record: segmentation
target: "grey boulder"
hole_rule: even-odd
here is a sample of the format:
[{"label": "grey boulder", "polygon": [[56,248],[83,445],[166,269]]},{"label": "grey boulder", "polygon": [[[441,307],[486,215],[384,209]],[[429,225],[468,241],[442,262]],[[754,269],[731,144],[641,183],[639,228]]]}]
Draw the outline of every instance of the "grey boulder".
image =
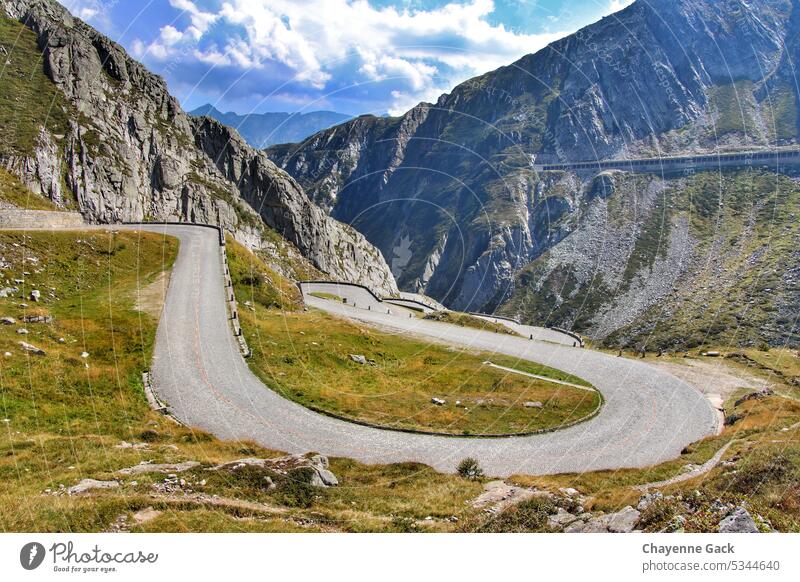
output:
[{"label": "grey boulder", "polygon": [[759,531],[752,516],[743,506],[740,506],[722,520],[718,526],[719,533],[758,533]]}]

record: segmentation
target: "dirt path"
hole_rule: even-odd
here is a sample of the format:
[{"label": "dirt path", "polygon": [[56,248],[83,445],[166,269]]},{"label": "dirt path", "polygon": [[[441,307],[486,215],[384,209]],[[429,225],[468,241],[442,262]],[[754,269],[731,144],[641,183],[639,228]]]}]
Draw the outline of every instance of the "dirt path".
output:
[{"label": "dirt path", "polygon": [[151,283],[138,289],[135,294],[135,309],[149,314],[157,319],[160,317],[161,313],[166,297],[170,276],[168,271],[161,271]]},{"label": "dirt path", "polygon": [[774,388],[774,383],[764,378],[751,373],[723,358],[710,358],[704,359],[684,358],[679,360],[659,359],[649,359],[645,361],[650,365],[667,372],[689,384],[702,393],[717,411],[719,421],[717,434],[721,433],[724,423],[723,403],[737,390],[743,388],[755,390],[762,390],[768,388]]},{"label": "dirt path", "polygon": [[701,465],[691,470],[668,479],[636,486],[635,489],[641,491],[645,491],[649,489],[663,487],[686,481],[697,477],[709,472],[721,462],[722,458],[732,444],[739,442],[739,439],[735,439],[728,442],[722,447],[707,461]]}]

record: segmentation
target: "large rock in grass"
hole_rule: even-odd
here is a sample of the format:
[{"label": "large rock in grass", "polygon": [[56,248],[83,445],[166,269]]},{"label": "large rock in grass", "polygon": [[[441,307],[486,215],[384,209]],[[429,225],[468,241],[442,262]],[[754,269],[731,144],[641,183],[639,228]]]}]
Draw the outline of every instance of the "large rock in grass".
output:
[{"label": "large rock in grass", "polygon": [[116,481],[104,481],[88,478],[82,480],[77,484],[67,489],[68,495],[76,495],[88,492],[92,490],[101,489],[110,489],[119,487],[119,483]]},{"label": "large rock in grass", "polygon": [[612,517],[608,525],[608,531],[616,533],[627,533],[632,532],[638,521],[640,516],[639,511],[629,506],[627,506],[620,511],[612,515]]},{"label": "large rock in grass", "polygon": [[600,515],[589,520],[584,524],[576,522],[564,530],[570,533],[604,533],[608,532],[617,533],[628,533],[634,530],[640,516],[640,512],[629,506],[627,506],[618,512],[609,514]]},{"label": "large rock in grass", "polygon": [[264,468],[281,475],[286,475],[298,469],[309,468],[313,469],[310,484],[317,487],[330,487],[339,485],[337,477],[330,471],[327,457],[320,455],[307,456],[299,455],[288,455],[270,459],[252,458],[245,458],[232,461],[216,466],[214,470],[222,470],[235,471],[243,467],[252,466]]},{"label": "large rock in grass", "polygon": [[46,355],[45,351],[33,345],[23,341],[20,341],[19,344],[22,349],[27,352],[31,353],[35,355]]},{"label": "large rock in grass", "polygon": [[719,533],[758,533],[759,531],[753,518],[745,507],[740,506],[721,521],[718,526]]},{"label": "large rock in grass", "polygon": [[315,455],[310,459],[312,468],[315,470],[315,474],[312,478],[312,485],[324,487],[334,486],[338,486],[338,479],[329,469],[329,463],[328,458],[322,455]]}]

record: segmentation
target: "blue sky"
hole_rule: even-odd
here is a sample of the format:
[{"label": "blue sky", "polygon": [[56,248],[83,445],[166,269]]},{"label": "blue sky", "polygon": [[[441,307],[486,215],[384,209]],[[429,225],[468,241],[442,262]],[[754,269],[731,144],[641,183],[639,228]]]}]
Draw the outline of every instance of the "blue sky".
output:
[{"label": "blue sky", "polygon": [[167,80],[171,91],[188,110],[208,102],[225,111],[249,112],[333,110],[348,114],[399,114],[420,101],[432,101],[462,81],[508,63],[629,4],[630,0],[289,0],[61,0],[73,12],[125,47],[132,55]]}]

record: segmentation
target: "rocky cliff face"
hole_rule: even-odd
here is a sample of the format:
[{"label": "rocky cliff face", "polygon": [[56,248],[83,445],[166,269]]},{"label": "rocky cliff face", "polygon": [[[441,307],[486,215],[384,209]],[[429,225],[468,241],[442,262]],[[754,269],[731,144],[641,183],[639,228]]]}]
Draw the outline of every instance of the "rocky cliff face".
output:
[{"label": "rocky cliff face", "polygon": [[640,2],[514,63],[461,84],[434,104],[422,104],[398,118],[362,117],[314,135],[301,144],[276,146],[266,153],[292,176],[333,216],[356,227],[385,254],[402,289],[424,292],[457,309],[488,310],[500,305],[516,292],[521,270],[582,224],[578,215],[594,195],[592,176],[549,175],[535,172],[531,162],[585,160],[796,143],[798,127],[796,90],[792,63],[797,61],[800,14],[797,0],[765,0],[718,2],[710,0],[649,0]]},{"label": "rocky cliff face", "polygon": [[[37,124],[39,133],[30,145],[21,140],[0,152],[0,162],[33,190],[64,206],[71,200],[89,221],[105,223],[122,221],[171,220],[218,224],[252,247],[261,247],[265,228],[274,229],[330,277],[362,283],[389,294],[397,290],[384,258],[362,235],[323,213],[287,173],[279,169],[262,153],[248,146],[234,131],[208,118],[195,118],[185,114],[168,91],[164,81],[127,56],[123,49],[50,0],[0,0],[0,10],[9,18],[20,22],[34,32],[46,76],[58,88],[46,119],[25,121],[17,114],[17,123]],[[22,56],[15,55],[13,41],[6,50],[11,61]],[[30,63],[35,74],[42,65]]]}]

